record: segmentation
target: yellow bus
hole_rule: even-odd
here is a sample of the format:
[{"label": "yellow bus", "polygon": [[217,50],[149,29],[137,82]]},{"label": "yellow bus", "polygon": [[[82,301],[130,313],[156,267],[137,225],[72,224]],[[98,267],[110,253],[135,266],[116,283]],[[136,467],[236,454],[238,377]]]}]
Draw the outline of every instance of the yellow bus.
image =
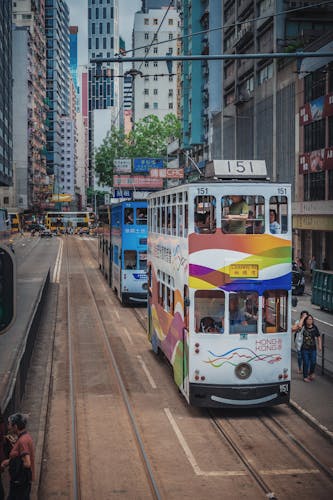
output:
[{"label": "yellow bus", "polygon": [[65,233],[66,231],[75,232],[89,232],[90,225],[89,212],[84,212],[48,212],[45,217],[45,226],[53,232],[56,233]]},{"label": "yellow bus", "polygon": [[14,212],[9,212],[8,214],[10,219],[11,225],[11,233],[16,233],[20,232],[21,228],[21,222],[19,214]]}]

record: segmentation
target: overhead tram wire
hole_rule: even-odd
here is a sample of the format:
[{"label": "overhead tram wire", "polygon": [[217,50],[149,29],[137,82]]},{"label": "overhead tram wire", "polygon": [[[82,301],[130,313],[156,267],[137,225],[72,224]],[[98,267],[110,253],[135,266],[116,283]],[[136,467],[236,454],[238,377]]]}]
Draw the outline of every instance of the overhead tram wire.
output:
[{"label": "overhead tram wire", "polygon": [[[248,22],[252,23],[256,21],[264,20],[269,18],[305,10],[311,8],[319,7],[327,5],[333,4],[333,1],[326,1],[315,4],[282,11],[280,12],[258,17],[244,21],[243,22]],[[219,26],[221,27],[213,28],[196,32],[186,35],[177,37],[173,40],[177,41],[192,37],[197,36],[216,31],[220,30],[222,31],[226,29],[224,26]],[[149,47],[149,49],[153,46],[164,44],[171,42],[168,40],[165,40],[157,42],[152,41],[151,45],[146,45],[132,49],[126,50],[122,53],[125,54]],[[227,28],[234,27],[243,23],[241,22],[236,22],[232,24],[228,24]]]}]

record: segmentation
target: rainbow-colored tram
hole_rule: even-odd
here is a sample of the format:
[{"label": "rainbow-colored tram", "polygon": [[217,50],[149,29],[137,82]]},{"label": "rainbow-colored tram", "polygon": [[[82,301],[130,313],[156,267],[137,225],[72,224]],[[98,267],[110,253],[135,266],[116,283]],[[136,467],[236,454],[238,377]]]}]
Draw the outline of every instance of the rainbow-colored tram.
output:
[{"label": "rainbow-colored tram", "polygon": [[214,161],[206,171],[210,178],[198,183],[183,185],[148,195],[148,333],[154,352],[162,351],[171,364],[175,383],[190,405],[208,407],[257,407],[288,403],[290,392],[291,357],[290,343],[291,339],[291,185],[268,182],[265,161]]}]

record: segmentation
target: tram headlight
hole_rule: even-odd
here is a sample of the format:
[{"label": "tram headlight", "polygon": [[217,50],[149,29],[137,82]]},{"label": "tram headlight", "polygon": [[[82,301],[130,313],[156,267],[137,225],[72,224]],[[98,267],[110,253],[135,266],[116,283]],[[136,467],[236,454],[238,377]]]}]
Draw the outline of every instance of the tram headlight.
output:
[{"label": "tram headlight", "polygon": [[144,283],[142,286],[142,289],[145,291],[149,290],[148,289],[148,283]]},{"label": "tram headlight", "polygon": [[252,372],[252,367],[247,363],[240,363],[235,369],[235,373],[238,378],[242,380],[249,378]]}]

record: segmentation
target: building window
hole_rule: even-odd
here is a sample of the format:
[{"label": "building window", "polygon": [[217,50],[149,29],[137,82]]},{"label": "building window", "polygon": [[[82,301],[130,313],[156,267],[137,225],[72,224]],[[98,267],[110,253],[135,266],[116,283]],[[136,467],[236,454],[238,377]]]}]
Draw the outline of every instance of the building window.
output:
[{"label": "building window", "polygon": [[169,82],[172,82],[173,81],[173,77],[171,74],[169,77]]},{"label": "building window", "polygon": [[154,75],[154,81],[158,81],[158,76],[156,75]]},{"label": "building window", "polygon": [[168,25],[173,25],[173,20],[174,19],[170,18],[168,20]]},{"label": "building window", "polygon": [[158,62],[156,61],[154,61],[153,65],[154,67],[158,67]]},{"label": "building window", "polygon": [[168,92],[168,96],[171,97],[173,96],[173,89],[169,89]]},{"label": "building window", "polygon": [[153,92],[154,95],[157,95],[158,93],[158,89],[154,89]]},{"label": "building window", "polygon": [[149,33],[147,32],[146,31],[144,36],[145,40],[149,40]]},{"label": "building window", "polygon": [[272,78],[273,74],[273,63],[270,63],[270,64],[261,69],[258,73],[258,85],[260,85],[265,81]]},{"label": "building window", "polygon": [[153,104],[153,109],[158,109],[158,104],[159,103],[155,102]]},{"label": "building window", "polygon": [[158,19],[154,18],[153,20],[153,24],[156,25],[158,25]]},{"label": "building window", "polygon": [[328,199],[331,200],[333,199],[333,170],[329,170],[328,173]]},{"label": "building window", "polygon": [[144,18],[144,25],[149,25],[149,18]]},{"label": "building window", "polygon": [[110,24],[108,21],[107,26],[107,34],[110,34]]},{"label": "building window", "polygon": [[145,88],[144,90],[144,94],[147,95],[149,95],[149,89]]},{"label": "building window", "polygon": [[325,200],[325,171],[321,172],[311,173],[304,175],[304,201]]},{"label": "building window", "polygon": [[95,40],[95,47],[97,51],[99,48],[99,40],[97,37]]},{"label": "building window", "polygon": [[145,64],[145,68],[146,66],[148,69],[149,65],[149,62],[145,62],[144,66]]},{"label": "building window", "polygon": [[144,103],[144,108],[147,109],[149,108],[149,103],[147,102]]},{"label": "building window", "polygon": [[145,76],[144,79],[144,81],[149,81],[149,76]]},{"label": "building window", "polygon": [[107,47],[107,42],[105,36],[103,39],[103,49],[106,49]]},{"label": "building window", "polygon": [[168,38],[170,40],[174,39],[173,38],[173,33],[169,33]]},{"label": "building window", "polygon": [[99,23],[99,34],[102,34],[103,32],[103,23]]},{"label": "building window", "polygon": [[315,150],[320,149],[325,147],[325,119],[319,120],[304,126],[304,152],[311,152]]},{"label": "building window", "polygon": [[326,74],[323,67],[311,73],[304,78],[304,96],[305,102],[309,102],[321,96],[325,95],[326,79]]},{"label": "building window", "polygon": [[153,49],[153,53],[156,54],[158,53],[158,47],[154,47]]},{"label": "building window", "polygon": [[95,23],[92,23],[92,34],[95,34]]},{"label": "building window", "polygon": [[168,109],[173,109],[173,104],[174,103],[170,102],[168,107],[170,108]]}]

